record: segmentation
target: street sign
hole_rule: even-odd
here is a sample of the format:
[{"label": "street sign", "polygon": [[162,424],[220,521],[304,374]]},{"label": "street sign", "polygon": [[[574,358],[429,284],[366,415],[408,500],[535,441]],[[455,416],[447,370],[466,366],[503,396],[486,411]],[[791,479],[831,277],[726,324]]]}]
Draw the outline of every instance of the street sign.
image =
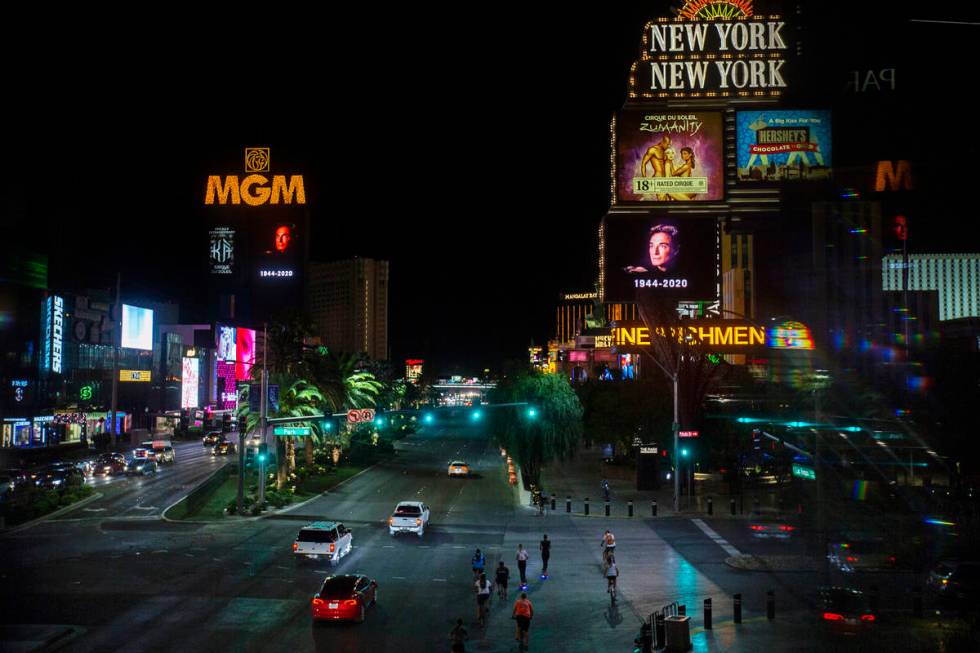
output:
[{"label": "street sign", "polygon": [[682,430],[678,432],[678,438],[695,438],[699,437],[699,431],[695,430]]},{"label": "street sign", "polygon": [[652,454],[654,455],[659,453],[659,448],[656,446],[641,446],[639,450],[639,454]]},{"label": "street sign", "polygon": [[275,436],[288,437],[307,437],[311,435],[312,431],[311,427],[296,427],[274,426],[273,431]]},{"label": "street sign", "polygon": [[809,480],[816,480],[815,469],[795,463],[792,463],[792,476]]},{"label": "street sign", "polygon": [[347,423],[355,423],[372,422],[375,418],[375,409],[353,409],[348,411],[347,416]]}]

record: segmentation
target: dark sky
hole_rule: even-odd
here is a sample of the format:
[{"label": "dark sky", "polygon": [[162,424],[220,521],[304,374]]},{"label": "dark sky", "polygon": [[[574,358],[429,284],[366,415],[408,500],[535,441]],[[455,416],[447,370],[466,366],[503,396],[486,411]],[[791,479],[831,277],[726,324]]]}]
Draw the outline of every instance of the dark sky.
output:
[{"label": "dark sky", "polygon": [[365,10],[361,16],[287,14],[235,25],[204,16],[119,31],[50,30],[26,49],[8,52],[17,62],[9,82],[5,140],[14,153],[6,158],[4,221],[13,224],[14,239],[51,254],[51,284],[58,287],[109,283],[117,268],[125,273],[125,291],[178,299],[191,321],[200,310],[201,197],[207,173],[236,173],[244,146],[271,146],[274,172],[283,161],[305,175],[312,211],[312,258],[324,261],[362,255],[391,261],[391,358],[423,356],[440,368],[474,372],[510,357],[522,357],[531,338],[541,345],[553,334],[554,307],[559,291],[590,291],[597,270],[597,227],[609,201],[609,118],[625,101],[628,66],[637,55],[644,20],[667,12],[666,2],[643,8],[581,13],[557,5],[532,12]]}]

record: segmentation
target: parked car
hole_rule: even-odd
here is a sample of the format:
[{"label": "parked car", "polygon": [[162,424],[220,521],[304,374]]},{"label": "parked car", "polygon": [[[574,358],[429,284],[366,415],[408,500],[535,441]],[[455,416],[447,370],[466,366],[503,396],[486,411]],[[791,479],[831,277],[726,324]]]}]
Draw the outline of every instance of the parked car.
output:
[{"label": "parked car", "polygon": [[128,475],[144,475],[155,474],[158,470],[156,461],[145,457],[141,458],[135,458],[128,463],[126,473]]},{"label": "parked car", "polygon": [[361,623],[365,620],[366,608],[377,603],[378,582],[363,575],[343,575],[341,576],[330,576],[325,579],[319,590],[312,599],[312,617],[314,621],[331,620],[351,620]]},{"label": "parked car", "polygon": [[320,559],[325,559],[332,565],[338,564],[341,558],[349,553],[352,549],[352,532],[342,524],[333,522],[314,522],[302,528],[293,543],[293,552],[297,558]]},{"label": "parked car", "polygon": [[393,514],[388,520],[389,530],[391,536],[404,532],[416,533],[421,539],[428,524],[430,515],[429,507],[421,502],[415,501],[406,501],[398,503]]},{"label": "parked car", "polygon": [[847,588],[831,587],[821,589],[819,593],[818,609],[820,613],[820,623],[825,630],[833,634],[850,635],[866,634],[874,628],[879,617],[872,608],[868,596],[860,591]]},{"label": "parked car", "polygon": [[106,453],[101,455],[95,460],[93,472],[93,476],[111,476],[125,473],[127,468],[125,456],[120,453]]},{"label": "parked car", "polygon": [[464,477],[469,476],[470,471],[467,463],[462,461],[454,461],[449,463],[448,471],[448,475],[450,478],[455,477]]}]

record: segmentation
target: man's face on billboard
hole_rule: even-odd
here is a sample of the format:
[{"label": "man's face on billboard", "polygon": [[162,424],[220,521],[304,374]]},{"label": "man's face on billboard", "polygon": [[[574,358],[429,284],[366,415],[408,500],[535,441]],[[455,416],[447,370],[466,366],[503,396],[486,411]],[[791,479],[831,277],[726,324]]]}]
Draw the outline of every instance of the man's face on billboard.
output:
[{"label": "man's face on billboard", "polygon": [[671,261],[673,254],[673,248],[672,239],[669,234],[662,232],[657,232],[652,235],[649,241],[649,256],[651,263],[654,267],[661,268],[665,266]]}]

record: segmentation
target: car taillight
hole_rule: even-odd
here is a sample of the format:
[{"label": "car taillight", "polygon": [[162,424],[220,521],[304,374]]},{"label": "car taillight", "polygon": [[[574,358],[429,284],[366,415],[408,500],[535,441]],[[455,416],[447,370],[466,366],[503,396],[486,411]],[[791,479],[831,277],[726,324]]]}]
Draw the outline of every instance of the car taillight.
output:
[{"label": "car taillight", "polygon": [[325,600],[315,597],[312,600],[312,605],[317,606],[321,606],[325,604]]},{"label": "car taillight", "polygon": [[349,599],[342,603],[346,606],[355,606],[359,603],[357,599]]},{"label": "car taillight", "polygon": [[388,525],[393,525],[393,517],[389,517],[388,523],[390,524]]},{"label": "car taillight", "polygon": [[329,549],[330,553],[336,552],[335,551],[335,544],[333,543],[331,543]]},{"label": "car taillight", "polygon": [[292,546],[294,552],[297,551],[299,546],[297,542],[294,542]]},{"label": "car taillight", "polygon": [[422,524],[422,520],[419,518],[418,518],[414,521],[416,522],[416,526],[421,526]]},{"label": "car taillight", "polygon": [[754,531],[763,531],[767,530],[765,526],[759,525],[751,525],[750,528]]},{"label": "car taillight", "polygon": [[844,620],[844,616],[840,614],[836,613],[825,612],[823,615],[823,620],[834,621],[840,621]]},{"label": "car taillight", "polygon": [[790,532],[796,529],[795,528],[795,527],[788,525],[783,525],[779,526],[779,531]]},{"label": "car taillight", "polygon": [[866,614],[861,616],[861,620],[867,622],[874,622],[876,619],[875,615],[871,614]]},{"label": "car taillight", "polygon": [[896,561],[896,556],[889,556],[888,560],[889,560],[890,563],[895,563]]},{"label": "car taillight", "polygon": [[849,562],[855,562],[859,559],[857,557],[853,556],[846,556],[846,561]]}]

